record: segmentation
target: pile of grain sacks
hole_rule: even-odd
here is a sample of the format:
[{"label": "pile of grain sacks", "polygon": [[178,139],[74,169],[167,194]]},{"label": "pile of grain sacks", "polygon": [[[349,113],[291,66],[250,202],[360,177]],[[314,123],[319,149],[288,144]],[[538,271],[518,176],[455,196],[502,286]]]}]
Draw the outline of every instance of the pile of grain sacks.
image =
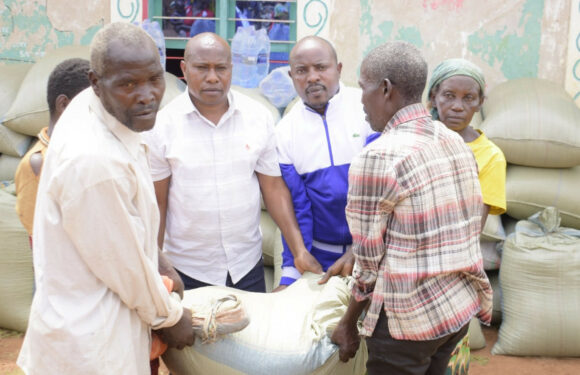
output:
[{"label": "pile of grain sacks", "polygon": [[[580,186],[580,110],[569,95],[558,85],[544,80],[525,78],[506,82],[497,86],[490,92],[482,110],[484,119],[479,128],[504,151],[508,164],[506,180],[507,213],[500,219],[490,217],[493,228],[487,228],[482,235],[482,242],[496,238],[497,259],[491,251],[482,246],[486,268],[494,289],[494,322],[501,322],[498,341],[492,350],[494,354],[560,356],[580,356],[580,239],[580,204],[577,190]],[[493,268],[499,268],[499,286],[496,272]]]}]

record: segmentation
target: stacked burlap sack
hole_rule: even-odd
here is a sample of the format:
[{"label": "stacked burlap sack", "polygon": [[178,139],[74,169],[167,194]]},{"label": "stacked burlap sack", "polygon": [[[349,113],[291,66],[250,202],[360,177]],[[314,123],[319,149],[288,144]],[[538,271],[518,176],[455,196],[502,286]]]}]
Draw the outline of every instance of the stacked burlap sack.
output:
[{"label": "stacked burlap sack", "polygon": [[[552,248],[544,244],[555,240],[551,231],[540,235],[531,235],[521,244],[528,227],[527,219],[549,207],[557,208],[562,227],[580,228],[580,203],[576,191],[580,185],[580,110],[569,95],[559,86],[546,80],[526,78],[506,82],[497,86],[489,93],[483,108],[483,121],[479,126],[491,140],[501,148],[508,163],[506,183],[507,212],[498,223],[496,239],[504,238],[495,245],[496,254],[491,249],[488,225],[482,234],[482,251],[485,266],[494,291],[494,306],[493,323],[501,323],[498,341],[492,352],[496,354],[535,355],[580,355],[578,341],[572,343],[565,333],[573,330],[580,341],[580,330],[567,318],[573,305],[576,312],[580,311],[580,293],[578,272],[559,264],[565,254],[572,257],[567,260],[578,268],[578,254],[566,249],[562,241]],[[560,284],[564,280],[575,280],[570,284]],[[578,298],[569,298],[568,290]],[[534,336],[532,332],[541,332],[543,336]]]},{"label": "stacked burlap sack", "polygon": [[33,275],[32,256],[27,232],[22,226],[14,208],[16,201],[14,193],[14,184],[0,187],[0,320],[0,328],[24,332],[26,330],[33,291]]}]

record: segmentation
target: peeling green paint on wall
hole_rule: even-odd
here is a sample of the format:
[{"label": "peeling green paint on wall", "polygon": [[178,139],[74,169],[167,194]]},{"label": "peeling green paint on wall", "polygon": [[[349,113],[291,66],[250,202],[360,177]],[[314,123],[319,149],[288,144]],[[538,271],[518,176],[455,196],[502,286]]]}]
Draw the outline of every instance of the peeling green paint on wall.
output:
[{"label": "peeling green paint on wall", "polygon": [[94,36],[103,26],[104,25],[95,25],[86,30],[85,34],[80,38],[80,44],[83,45],[89,45],[91,42]]},{"label": "peeling green paint on wall", "polygon": [[389,40],[400,40],[408,42],[418,47],[422,47],[424,43],[422,39],[420,30],[416,27],[401,27],[396,30],[397,34],[393,37],[392,35],[395,27],[394,21],[384,21],[377,25],[378,32],[373,32],[373,25],[374,19],[372,13],[372,8],[369,0],[361,0],[361,14],[360,31],[361,35],[367,36],[369,40],[369,44],[363,53],[363,56],[379,45]]},{"label": "peeling green paint on wall", "polygon": [[493,33],[487,33],[481,32],[473,34],[468,37],[468,50],[479,56],[491,66],[499,63],[501,71],[507,79],[512,79],[526,77],[537,77],[540,57],[541,30],[544,5],[544,0],[526,0],[518,24],[519,28],[518,32],[507,33],[507,26]]},{"label": "peeling green paint on wall", "polygon": [[396,35],[395,39],[398,40],[405,41],[410,43],[414,45],[419,48],[423,47],[423,41],[421,37],[421,31],[416,27],[402,27],[398,29],[397,37]]},{"label": "peeling green paint on wall", "polygon": [[372,10],[368,0],[363,0],[361,3],[361,14],[360,31],[361,35],[365,35],[368,36],[370,42],[363,54],[363,56],[367,54],[375,47],[381,43],[389,39],[392,33],[395,24],[391,21],[383,21],[377,26],[379,33],[373,33],[372,26],[373,28],[373,21]]},{"label": "peeling green paint on wall", "polygon": [[[0,8],[2,24],[0,38],[0,64],[5,63],[35,62],[45,54],[47,50],[74,44],[76,35],[72,32],[58,30],[53,27],[47,15],[45,5],[38,4],[30,13],[22,12],[17,12],[13,9],[20,9],[22,6],[22,0],[4,0],[4,5]],[[79,43],[87,45],[94,35],[102,25],[89,28]]]}]

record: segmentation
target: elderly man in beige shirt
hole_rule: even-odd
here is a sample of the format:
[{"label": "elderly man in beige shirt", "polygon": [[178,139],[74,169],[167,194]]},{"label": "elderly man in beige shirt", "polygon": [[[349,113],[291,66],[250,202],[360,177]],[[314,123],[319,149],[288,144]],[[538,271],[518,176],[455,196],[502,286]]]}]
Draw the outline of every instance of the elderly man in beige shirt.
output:
[{"label": "elderly man in beige shirt", "polygon": [[166,290],[159,272],[157,239],[159,217],[152,180],[149,171],[147,151],[139,132],[153,128],[157,111],[165,87],[164,74],[154,42],[144,31],[134,25],[115,23],[107,26],[97,33],[91,47],[91,86],[76,97],[64,112],[53,135],[41,176],[34,223],[35,267],[37,288],[32,304],[28,328],[18,362],[26,374],[150,374],[149,360],[151,329],[159,329],[165,341],[171,346],[179,348],[193,344],[194,339],[190,312],[173,299]]}]

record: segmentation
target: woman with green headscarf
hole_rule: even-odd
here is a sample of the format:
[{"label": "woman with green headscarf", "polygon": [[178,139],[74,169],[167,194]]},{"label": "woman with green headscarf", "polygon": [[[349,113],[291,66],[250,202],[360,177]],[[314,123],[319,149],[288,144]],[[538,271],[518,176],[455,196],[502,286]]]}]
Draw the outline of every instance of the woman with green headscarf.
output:
[{"label": "woman with green headscarf", "polygon": [[463,59],[450,59],[442,62],[436,67],[428,84],[429,102],[433,119],[441,121],[450,129],[458,133],[471,148],[475,156],[479,169],[479,177],[485,208],[482,217],[482,228],[485,223],[488,214],[499,215],[506,211],[505,185],[506,161],[502,151],[479,130],[472,127],[470,123],[475,113],[481,109],[485,96],[485,81],[481,70],[475,64]]},{"label": "woman with green headscarf", "polygon": [[[482,228],[484,227],[488,214],[499,215],[506,211],[505,183],[506,171],[506,161],[502,151],[478,129],[474,129],[470,124],[474,114],[480,110],[485,98],[485,81],[481,70],[475,64],[463,59],[450,59],[442,62],[434,70],[428,85],[428,103],[433,119],[441,121],[450,129],[458,133],[473,151],[479,170],[479,179],[483,196],[484,210],[482,216]],[[467,373],[469,366],[469,334],[458,344],[451,357],[447,372],[457,375]]]}]

